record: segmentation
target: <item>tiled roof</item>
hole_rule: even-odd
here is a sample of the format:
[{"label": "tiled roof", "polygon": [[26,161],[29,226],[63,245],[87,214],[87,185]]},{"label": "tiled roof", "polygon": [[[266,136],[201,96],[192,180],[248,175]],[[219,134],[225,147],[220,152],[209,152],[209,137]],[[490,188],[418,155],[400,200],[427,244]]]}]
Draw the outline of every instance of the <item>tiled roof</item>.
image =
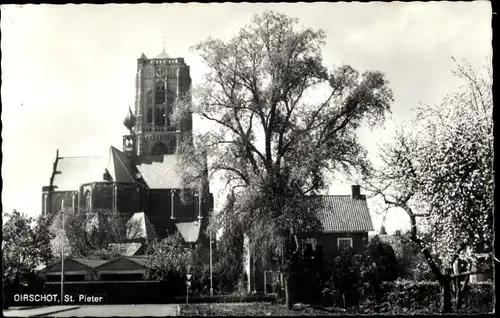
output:
[{"label": "tiled roof", "polygon": [[154,239],[158,237],[154,229],[146,215],[142,212],[138,212],[133,214],[131,218],[127,221],[126,228],[127,226],[126,233],[127,239],[135,239],[139,238]]},{"label": "tiled roof", "polygon": [[112,243],[108,245],[110,246],[109,247],[116,250],[120,255],[127,256],[134,256],[139,250],[142,246],[142,244],[140,243]]},{"label": "tiled roof", "polygon": [[326,195],[317,197],[318,205],[316,214],[321,223],[323,233],[324,232],[356,232],[373,231],[373,226],[366,199],[354,199],[349,195]]},{"label": "tiled roof", "polygon": [[135,176],[138,171],[130,158],[126,154],[111,146],[108,152],[107,156],[79,157],[60,157],[57,163],[56,172],[53,185],[57,187],[56,191],[62,191],[77,190],[81,184],[98,181],[102,181],[105,170],[107,169],[113,181],[127,183],[135,183]]},{"label": "tiled roof", "polygon": [[186,243],[193,243],[197,242],[199,236],[200,230],[200,222],[196,221],[192,222],[182,222],[176,223],[176,226],[183,238]]},{"label": "tiled roof", "polygon": [[180,158],[176,155],[163,155],[163,162],[153,162],[149,164],[145,164],[137,165],[137,168],[149,188],[154,189],[177,189],[182,187],[182,181],[181,176],[178,170]]}]

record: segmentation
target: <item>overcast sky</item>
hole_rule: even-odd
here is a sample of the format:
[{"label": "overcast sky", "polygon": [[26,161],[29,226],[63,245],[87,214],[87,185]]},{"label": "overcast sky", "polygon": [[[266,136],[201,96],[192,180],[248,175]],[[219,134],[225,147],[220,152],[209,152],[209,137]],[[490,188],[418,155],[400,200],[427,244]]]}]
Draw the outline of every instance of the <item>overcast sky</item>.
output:
[{"label": "overcast sky", "polygon": [[[2,123],[3,127],[2,202],[4,210],[9,211],[15,208],[32,216],[41,213],[41,187],[48,184],[57,148],[62,156],[103,155],[111,143],[121,150],[121,137],[125,130],[121,123],[129,104],[133,109],[136,60],[144,52],[149,58],[161,53],[163,37],[167,39],[166,50],[171,57],[183,57],[190,66],[194,86],[199,83],[205,68],[188,48],[209,37],[226,40],[233,35],[257,13],[273,10],[298,18],[303,26],[325,30],[327,38],[323,56],[327,67],[347,63],[359,70],[381,70],[387,75],[395,98],[392,118],[386,123],[387,131],[362,132],[362,140],[372,154],[394,126],[410,118],[412,109],[420,103],[438,103],[447,94],[456,90],[459,84],[451,74],[454,64],[451,57],[467,59],[476,69],[491,62],[491,4],[485,1],[470,2],[394,3],[234,4],[103,5],[2,5],[1,31],[2,67]],[[407,220],[402,214],[392,213],[386,218],[388,232],[406,226]],[[338,181],[328,191],[332,194],[350,194],[350,184]],[[380,226],[381,218],[373,212],[373,219],[376,229]]]}]

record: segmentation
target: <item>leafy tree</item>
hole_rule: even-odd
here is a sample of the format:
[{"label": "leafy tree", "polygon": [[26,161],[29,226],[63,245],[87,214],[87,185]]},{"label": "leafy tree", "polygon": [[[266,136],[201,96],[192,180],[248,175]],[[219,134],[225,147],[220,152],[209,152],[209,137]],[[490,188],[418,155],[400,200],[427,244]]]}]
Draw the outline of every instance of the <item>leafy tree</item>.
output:
[{"label": "leafy tree", "polygon": [[164,280],[172,274],[181,275],[185,274],[188,266],[192,264],[191,252],[190,249],[186,248],[184,241],[180,233],[176,233],[160,240],[156,240],[148,243],[146,250],[149,270],[146,277],[150,279]]},{"label": "leafy tree", "polygon": [[288,288],[292,282],[291,264],[302,251],[298,234],[317,225],[313,207],[307,197],[325,187],[325,173],[355,168],[367,172],[368,161],[355,133],[357,128],[364,123],[374,125],[380,122],[388,111],[392,100],[392,93],[383,74],[377,71],[368,71],[361,74],[347,64],[330,70],[323,66],[321,52],[325,37],[324,32],[298,28],[298,20],[278,13],[268,12],[255,16],[251,24],[241,28],[238,34],[227,42],[209,39],[195,46],[194,50],[201,56],[209,70],[200,86],[192,91],[193,103],[189,95],[177,102],[174,119],[182,124],[186,114],[194,113],[211,125],[212,131],[185,138],[180,147],[183,158],[183,178],[186,188],[195,188],[206,175],[223,179],[232,198],[228,201],[221,218],[221,224],[228,227],[239,226],[249,238],[251,251],[255,258],[265,263],[271,258],[272,253],[281,255],[281,270],[285,273],[287,306],[292,307],[297,289]]},{"label": "leafy tree", "polygon": [[360,274],[358,264],[359,263],[355,255],[352,250],[343,250],[334,258],[333,265],[333,270],[331,279],[333,286],[338,292],[342,294],[343,302],[344,307],[346,307],[346,294],[353,291],[360,281]]},{"label": "leafy tree", "polygon": [[35,219],[15,210],[11,213],[5,213],[3,216],[5,222],[3,226],[2,255],[2,266],[4,291],[14,291],[19,288],[21,283],[28,279],[34,274],[37,267],[44,265],[51,261],[52,257],[50,242],[53,236],[48,229],[48,222],[47,218],[40,216]]},{"label": "leafy tree", "polygon": [[218,242],[214,260],[214,277],[216,276],[221,289],[230,291],[242,277],[243,273],[244,238],[243,232],[238,222],[234,222],[234,227],[225,227],[223,232]]},{"label": "leafy tree", "polygon": [[[142,228],[140,222],[135,220],[130,220],[130,215],[126,214],[115,213],[109,210],[98,210],[88,211],[83,208],[76,213],[70,212],[64,212],[64,227],[63,238],[65,255],[70,256],[94,259],[112,259],[119,256],[119,252],[109,247],[109,243],[122,243],[130,241],[130,239],[139,238],[142,233]],[[58,214],[53,216],[53,221],[51,225],[51,231],[55,233],[60,231],[61,227],[62,215]],[[55,255],[61,255],[61,237],[59,236],[52,241],[53,250]]]},{"label": "leafy tree", "polygon": [[379,237],[375,236],[366,247],[364,255],[365,259],[365,263],[370,265],[364,273],[363,278],[365,281],[374,284],[379,284],[385,281],[392,281],[396,279],[398,275],[398,262],[394,251],[391,245],[381,241]]},{"label": "leafy tree", "polygon": [[[383,166],[373,175],[372,182],[368,182],[367,187],[382,198],[389,208],[395,207],[403,209],[408,214],[411,225],[411,239],[422,252],[432,272],[442,287],[443,311],[448,312],[452,310],[452,288],[455,288],[456,308],[460,307],[467,284],[471,266],[476,257],[475,252],[478,246],[491,246],[492,238],[493,189],[493,153],[491,72],[485,76],[459,64],[456,73],[466,84],[460,93],[448,96],[441,105],[422,107],[418,109],[410,131],[403,129],[397,132],[394,142],[386,146],[382,151]],[[422,239],[421,230],[424,225],[431,239],[427,243]],[[455,266],[457,260],[464,262],[467,268],[463,271]]]}]

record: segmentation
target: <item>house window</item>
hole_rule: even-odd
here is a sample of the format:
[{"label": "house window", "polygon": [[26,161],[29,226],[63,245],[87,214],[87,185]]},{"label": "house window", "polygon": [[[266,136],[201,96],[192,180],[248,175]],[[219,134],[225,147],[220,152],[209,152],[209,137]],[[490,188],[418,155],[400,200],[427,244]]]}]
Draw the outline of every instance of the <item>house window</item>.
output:
[{"label": "house window", "polygon": [[337,241],[337,246],[339,250],[344,249],[348,249],[353,247],[353,243],[352,238],[338,238]]}]

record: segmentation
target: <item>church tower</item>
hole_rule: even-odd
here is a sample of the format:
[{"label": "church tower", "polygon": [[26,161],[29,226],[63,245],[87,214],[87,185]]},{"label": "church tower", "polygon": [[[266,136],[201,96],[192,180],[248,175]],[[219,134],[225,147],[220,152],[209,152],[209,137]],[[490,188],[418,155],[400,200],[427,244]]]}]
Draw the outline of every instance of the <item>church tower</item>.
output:
[{"label": "church tower", "polygon": [[183,138],[192,135],[192,116],[190,115],[178,123],[174,122],[172,116],[178,101],[188,97],[191,84],[190,67],[185,63],[183,58],[171,58],[164,50],[159,55],[151,59],[142,54],[137,63],[135,112],[136,118],[134,136],[126,139],[123,143],[128,142],[128,149],[133,149],[137,161],[144,162],[161,155],[170,155],[178,152],[178,146]]}]

